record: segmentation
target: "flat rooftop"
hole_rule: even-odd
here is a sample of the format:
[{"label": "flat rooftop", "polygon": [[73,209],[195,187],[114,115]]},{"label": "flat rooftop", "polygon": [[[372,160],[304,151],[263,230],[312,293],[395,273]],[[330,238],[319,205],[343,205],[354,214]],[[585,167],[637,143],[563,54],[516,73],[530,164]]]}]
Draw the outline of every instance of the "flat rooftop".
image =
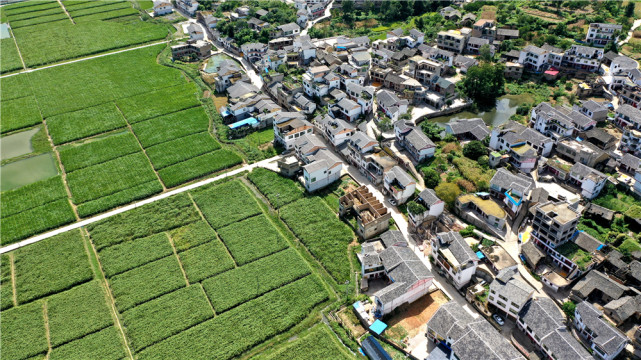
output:
[{"label": "flat rooftop", "polygon": [[459,197],[458,200],[462,203],[467,204],[465,203],[473,202],[480,210],[486,214],[499,218],[505,218],[506,214],[499,204],[492,200],[485,200],[475,195],[471,194],[466,194]]}]

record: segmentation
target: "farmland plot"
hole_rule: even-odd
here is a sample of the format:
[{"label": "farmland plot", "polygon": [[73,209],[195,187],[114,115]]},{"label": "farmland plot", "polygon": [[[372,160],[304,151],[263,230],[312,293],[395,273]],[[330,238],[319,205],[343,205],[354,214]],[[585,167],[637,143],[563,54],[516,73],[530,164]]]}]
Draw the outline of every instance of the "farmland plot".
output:
[{"label": "farmland plot", "polygon": [[214,317],[214,314],[201,287],[196,284],[165,295],[136,307],[123,313],[123,320],[133,347],[137,352],[142,349]]},{"label": "farmland plot", "polygon": [[72,222],[77,220],[67,198],[52,201],[43,205],[26,210],[10,216],[2,217],[0,224],[2,235],[1,243],[4,245],[13,243],[17,241]]},{"label": "farmland plot", "polygon": [[22,359],[46,353],[48,348],[44,320],[43,303],[39,301],[30,304],[10,309],[2,312],[2,320],[0,323],[0,344],[3,359]]},{"label": "farmland plot", "polygon": [[198,221],[170,231],[169,234],[177,251],[183,251],[210,241],[214,241],[217,240],[216,234],[205,221]]},{"label": "farmland plot", "polygon": [[72,18],[99,13],[111,11],[126,8],[131,8],[131,4],[124,1],[118,2],[109,2],[101,6],[97,7],[73,8],[67,9]]},{"label": "farmland plot", "polygon": [[37,17],[26,19],[13,21],[9,19],[10,24],[14,32],[20,28],[26,27],[30,27],[36,25],[43,24],[47,24],[57,22],[63,22],[70,23],[70,20],[66,14],[60,9],[60,12],[55,14],[45,15]]},{"label": "farmland plot", "polygon": [[123,8],[125,9],[114,10],[106,12],[102,12],[83,16],[79,16],[73,19],[78,23],[91,22],[93,23],[98,20],[107,20],[134,15],[139,16],[138,10],[131,8]]},{"label": "farmland plot", "polygon": [[204,280],[202,284],[216,311],[219,314],[252,299],[310,274],[310,269],[294,249],[288,249],[208,279]]},{"label": "farmland plot", "polygon": [[11,270],[10,257],[6,254],[2,254],[0,257],[0,310],[5,310],[9,308],[13,307],[13,293],[11,275]]},{"label": "farmland plot", "polygon": [[28,96],[2,102],[1,114],[2,122],[0,125],[0,133],[6,133],[10,131],[16,130],[42,123],[42,118],[38,107],[33,96]]},{"label": "farmland plot", "polygon": [[120,337],[115,327],[111,326],[100,331],[53,349],[50,355],[49,359],[59,359],[63,360],[70,359],[90,359],[113,360],[119,360],[125,358],[126,354],[125,350],[121,344]]},{"label": "farmland plot", "polygon": [[276,209],[303,197],[304,193],[303,189],[294,181],[267,169],[261,168],[256,168],[248,175],[248,179],[257,187],[262,194],[266,196],[269,201]]},{"label": "farmland plot", "polygon": [[82,236],[79,230],[75,230],[52,237],[29,246],[18,249],[14,253],[14,263],[18,304],[23,304],[55,293],[69,289],[76,285],[89,281],[93,276],[89,264],[87,254],[84,248]]},{"label": "farmland plot", "polygon": [[129,122],[133,124],[145,120],[201,105],[198,99],[199,91],[194,83],[190,82],[176,86],[169,87],[134,96],[116,100],[116,103]]},{"label": "farmland plot", "polygon": [[255,199],[247,188],[239,180],[234,180],[229,182],[210,188],[193,192],[193,198],[207,220],[214,229],[222,227],[260,213],[262,212]]},{"label": "farmland plot", "polygon": [[93,139],[85,143],[65,146],[59,148],[59,153],[61,161],[67,173],[80,169],[99,164],[124,156],[138,152],[140,152],[141,149],[137,141],[131,132],[127,131],[101,138]]},{"label": "farmland plot", "polygon": [[0,51],[2,54],[2,60],[0,64],[0,73],[4,73],[23,69],[22,63],[21,61],[13,38],[6,38],[0,40]]},{"label": "farmland plot", "polygon": [[158,174],[167,187],[171,187],[220,171],[228,169],[243,162],[242,158],[236,153],[227,149],[221,149],[206,154],[195,157],[159,170]]},{"label": "farmland plot", "polygon": [[52,202],[56,200],[66,198],[67,196],[61,176],[56,176],[15,189],[8,191],[2,192],[2,200],[0,203],[0,212],[3,218],[24,211]]},{"label": "farmland plot", "polygon": [[296,360],[319,359],[325,359],[346,360],[355,359],[356,357],[350,354],[348,355],[341,344],[336,339],[336,335],[331,332],[328,327],[323,324],[319,324],[312,329],[310,333],[289,343],[282,348],[268,356],[258,358],[262,360]]},{"label": "farmland plot", "polygon": [[125,242],[103,249],[99,253],[105,276],[110,277],[173,254],[173,250],[165,233],[159,233],[154,235]]},{"label": "farmland plot", "polygon": [[217,230],[220,236],[239,266],[246,264],[257,259],[277,252],[286,248],[287,244],[284,238],[265,215],[258,215]]},{"label": "farmland plot", "polygon": [[252,347],[290,328],[304,319],[315,306],[328,298],[328,294],[318,279],[314,276],[310,276],[268,293],[258,298],[237,307],[189,329],[179,334],[145,349],[138,354],[140,359],[178,358],[201,359],[231,359]]},{"label": "farmland plot", "polygon": [[125,311],[138,305],[178,289],[187,285],[178,263],[176,257],[172,255],[112,277],[109,280],[117,305],[120,311]]},{"label": "farmland plot", "polygon": [[195,107],[185,110],[165,115],[138,123],[132,125],[133,130],[142,144],[145,148],[181,137],[200,132],[207,131],[209,126],[209,118],[202,107]]},{"label": "farmland plot", "polygon": [[116,107],[114,103],[109,102],[104,104],[50,117],[46,119],[46,123],[53,142],[57,145],[80,139],[127,126],[126,122]]},{"label": "farmland plot", "polygon": [[188,195],[180,194],[175,196],[140,207],[87,226],[94,243],[98,250],[118,243],[152,235],[159,232],[175,229],[196,221],[201,220],[199,215]]},{"label": "farmland plot", "polygon": [[5,101],[24,97],[28,96],[33,95],[30,84],[29,79],[26,75],[14,75],[14,76],[3,78],[0,82],[0,94],[2,102],[2,106],[6,105]]},{"label": "farmland plot", "polygon": [[222,146],[206,131],[179,138],[157,145],[147,148],[146,152],[155,169],[159,170],[163,168],[218,149]]},{"label": "farmland plot", "polygon": [[282,218],[297,236],[306,246],[314,256],[318,259],[337,282],[342,283],[349,278],[350,267],[348,259],[348,246],[354,237],[352,231],[341,221],[335,215],[320,198],[305,198],[285,206],[281,210]]},{"label": "farmland plot", "polygon": [[234,268],[234,262],[227,252],[223,244],[217,239],[179,253],[179,257],[188,278],[190,282],[197,282],[209,277]]},{"label": "farmland plot", "polygon": [[53,295],[46,300],[50,337],[52,346],[55,347],[68,342],[105,328],[113,324],[113,322],[102,287],[98,281],[91,281],[78,286],[70,290]]},{"label": "farmland plot", "polygon": [[[90,20],[89,18],[99,15],[115,14],[108,12],[76,18],[72,11],[72,16],[76,20],[76,24],[72,24],[63,12],[61,18],[66,21],[17,28],[14,32],[19,49],[27,66],[38,66],[95,54],[103,52],[163,39],[167,36],[168,32],[165,26],[149,22],[137,21],[129,23],[121,23],[106,21],[91,21],[83,22],[78,19]],[[129,2],[121,2],[109,6],[126,6],[126,14],[138,13],[131,6]],[[62,42],[66,46],[59,46]],[[116,11],[123,12],[122,8]]]},{"label": "farmland plot", "polygon": [[8,15],[13,15],[38,11],[46,9],[56,8],[60,8],[58,2],[54,0],[47,0],[37,1],[27,1],[8,5],[3,7],[3,11]]}]

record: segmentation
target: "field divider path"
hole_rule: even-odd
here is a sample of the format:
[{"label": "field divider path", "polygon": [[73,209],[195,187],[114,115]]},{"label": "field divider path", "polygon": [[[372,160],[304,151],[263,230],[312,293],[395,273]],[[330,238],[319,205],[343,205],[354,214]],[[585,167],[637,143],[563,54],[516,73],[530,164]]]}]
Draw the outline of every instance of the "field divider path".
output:
[{"label": "field divider path", "polygon": [[45,330],[45,334],[47,342],[48,348],[46,356],[46,359],[49,359],[52,350],[51,339],[49,323],[48,315],[47,300],[43,300],[43,317]]},{"label": "field divider path", "polygon": [[138,138],[138,137],[134,131],[129,121],[124,114],[120,108],[116,103],[115,105],[121,115],[125,120],[127,127],[134,137],[139,145],[143,153],[148,161],[150,165],[152,170],[156,176],[158,181],[159,181],[163,189],[163,191],[164,191],[168,190],[164,183],[160,177],[153,164],[146,152],[146,150]]},{"label": "field divider path", "polygon": [[182,193],[189,191],[246,171],[250,171],[255,168],[264,165],[282,158],[282,155],[278,155],[252,164],[248,164],[217,176],[209,178],[175,189],[141,200],[77,222],[45,233],[40,234],[24,240],[0,248],[0,254],[9,252],[17,249],[43,240],[68,231],[80,228],[136,208],[148,204]]},{"label": "field divider path", "polygon": [[[0,80],[2,78],[9,77],[25,73],[28,73],[41,70],[64,65],[83,61],[102,57],[116,54],[148,47],[162,44],[166,44],[168,43],[167,39],[162,41],[156,42],[133,47],[120,50],[113,51],[72,60],[62,62],[33,69],[24,70],[0,76]],[[18,48],[19,55],[20,53]]]},{"label": "field divider path", "polygon": [[9,25],[9,30],[10,34],[13,39],[15,45],[20,59],[23,67],[23,70],[19,72],[18,73],[22,72],[22,71],[26,71],[27,68],[25,63],[21,54],[20,48],[18,46],[17,41],[14,35],[12,28]]},{"label": "field divider path", "polygon": [[199,285],[202,291],[205,296],[205,298],[210,306],[212,311],[214,315],[214,316],[218,316],[217,315],[212,303],[202,285],[202,281],[198,283],[198,287]]},{"label": "field divider path", "polygon": [[108,301],[111,312],[112,319],[119,331],[126,351],[130,360],[134,360],[133,353],[121,322],[120,315],[115,303],[115,300],[105,274],[97,251],[89,233],[85,228],[83,234],[91,249],[87,249],[92,252],[93,257],[96,259],[100,273],[100,281],[102,284],[105,296]]},{"label": "field divider path", "polygon": [[61,0],[57,0],[62,9],[68,17],[72,23],[73,24],[75,25],[76,24],[74,20],[69,13],[65,7]]},{"label": "field divider path", "polygon": [[10,265],[11,274],[12,290],[12,299],[14,307],[18,307],[16,281],[15,270],[14,255],[12,252],[10,255],[9,253]]},{"label": "field divider path", "polygon": [[181,271],[186,282],[186,286],[190,286],[190,283],[185,271],[181,260],[178,254],[173,241],[169,233],[165,232],[165,234],[172,248],[173,253],[177,260]]}]

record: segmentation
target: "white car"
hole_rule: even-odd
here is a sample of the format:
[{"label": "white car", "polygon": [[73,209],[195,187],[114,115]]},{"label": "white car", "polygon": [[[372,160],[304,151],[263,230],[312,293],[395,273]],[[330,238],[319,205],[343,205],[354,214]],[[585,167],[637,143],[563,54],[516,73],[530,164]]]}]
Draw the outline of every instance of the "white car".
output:
[{"label": "white car", "polygon": [[495,321],[501,326],[505,325],[504,324],[504,320],[497,314],[493,314],[493,316],[492,316]]}]

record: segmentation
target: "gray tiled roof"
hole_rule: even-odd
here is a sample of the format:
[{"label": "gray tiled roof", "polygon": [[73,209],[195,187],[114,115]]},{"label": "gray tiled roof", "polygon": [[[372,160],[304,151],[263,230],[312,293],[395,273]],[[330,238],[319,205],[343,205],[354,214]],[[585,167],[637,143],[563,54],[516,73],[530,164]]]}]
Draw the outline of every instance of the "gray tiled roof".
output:
[{"label": "gray tiled roof", "polygon": [[582,323],[593,332],[592,342],[596,344],[609,355],[616,355],[616,351],[624,345],[628,341],[626,336],[614,327],[605,321],[602,317],[602,312],[598,310],[591,304],[585,301],[583,301],[576,305],[576,311],[580,316]]},{"label": "gray tiled roof", "polygon": [[620,321],[626,321],[630,317],[637,313],[641,313],[641,294],[636,296],[625,296],[615,300],[611,301],[603,307],[603,308],[616,314]]},{"label": "gray tiled roof", "polygon": [[515,175],[503,168],[499,168],[495,174],[492,178],[490,182],[490,186],[497,186],[506,191],[509,190],[515,190],[526,196],[529,192],[534,186],[534,181],[522,174]]},{"label": "gray tiled roof", "polygon": [[537,248],[533,241],[528,241],[521,246],[521,251],[524,256],[531,266],[536,266],[541,259],[545,258],[545,254],[541,250]]},{"label": "gray tiled roof", "polygon": [[407,242],[405,238],[401,232],[396,230],[388,230],[380,235],[381,240],[386,248],[394,246],[407,246]]},{"label": "gray tiled roof", "polygon": [[438,198],[438,197],[433,189],[431,189],[427,188],[420,192],[418,196],[425,204],[429,206],[433,205],[438,202],[442,200]]},{"label": "gray tiled roof", "polygon": [[627,287],[616,282],[607,277],[606,275],[596,270],[591,270],[586,276],[577,283],[576,283],[572,289],[572,293],[574,293],[578,296],[583,299],[587,298],[594,290],[598,290],[613,299],[619,299],[628,289]]},{"label": "gray tiled roof", "polygon": [[418,150],[426,148],[435,147],[435,145],[429,137],[418,128],[414,128],[413,130],[408,133],[405,137],[408,142],[415,148]]},{"label": "gray tiled roof", "polygon": [[388,276],[394,283],[376,292],[374,296],[380,300],[385,304],[389,303],[406,293],[417,281],[433,278],[433,276],[429,270],[412,249],[404,246],[391,246],[380,253],[381,260]]},{"label": "gray tiled roof", "polygon": [[230,98],[236,98],[252,93],[256,93],[260,91],[255,85],[242,81],[238,81],[226,89]]},{"label": "gray tiled roof", "polygon": [[583,231],[578,233],[579,234],[575,240],[576,245],[577,245],[582,249],[587,252],[591,253],[597,250],[598,247],[604,244],[589,234]]},{"label": "gray tiled roof", "polygon": [[624,154],[621,160],[621,164],[627,166],[633,170],[633,171],[638,169],[641,165],[641,159],[629,153],[625,153],[627,154]]},{"label": "gray tiled roof", "polygon": [[460,119],[452,120],[446,125],[450,127],[454,135],[469,133],[473,134],[478,140],[483,140],[490,132],[488,127],[485,123],[482,118],[474,118],[470,119]]},{"label": "gray tiled roof", "polygon": [[478,260],[478,259],[475,253],[465,241],[461,235],[458,232],[451,231],[447,232],[439,233],[437,235],[440,239],[440,247],[449,249],[452,254],[455,258],[460,264],[464,264],[469,261]]},{"label": "gray tiled roof", "polygon": [[494,290],[498,295],[504,296],[510,301],[516,304],[520,307],[526,303],[534,291],[535,289],[524,282],[514,277],[514,271],[510,271],[513,269],[505,268],[497,275],[502,275],[501,273],[506,273],[506,277],[502,278],[498,276],[490,284],[490,291]]},{"label": "gray tiled roof", "polygon": [[409,176],[406,171],[401,168],[400,166],[396,165],[388,171],[389,176],[393,179],[397,179],[398,183],[405,187],[413,183],[415,184],[415,183],[414,179]]}]

